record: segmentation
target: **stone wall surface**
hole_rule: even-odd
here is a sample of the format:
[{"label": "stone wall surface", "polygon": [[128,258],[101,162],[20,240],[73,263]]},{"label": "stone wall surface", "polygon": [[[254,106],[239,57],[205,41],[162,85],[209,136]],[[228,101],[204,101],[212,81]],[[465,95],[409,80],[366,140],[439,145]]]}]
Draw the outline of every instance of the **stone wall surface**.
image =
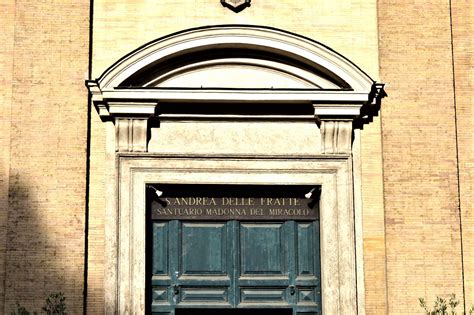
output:
[{"label": "stone wall surface", "polygon": [[[253,1],[250,7],[239,13],[235,13],[224,7],[216,0],[179,1],[172,0],[156,1],[124,1],[99,0],[94,2],[93,39],[93,71],[92,78],[96,78],[119,58],[148,42],[171,33],[194,27],[223,24],[248,24],[275,27],[303,35],[323,43],[351,60],[371,76],[374,80],[378,80],[378,68],[377,5],[376,0],[302,1],[283,0],[279,1]],[[366,269],[365,289],[367,298],[366,304],[367,312],[377,314],[385,312],[386,306],[384,217],[383,211],[381,143],[380,120],[376,120],[363,128],[361,154],[364,158],[362,163],[364,218],[364,239],[366,243],[364,250]],[[105,152],[106,128],[93,109],[92,130],[90,217],[90,238],[94,239],[89,248],[89,278],[88,311],[95,314],[101,311],[103,291],[101,285],[104,272],[103,250],[104,220],[104,194],[106,190],[104,176],[113,176],[115,170],[99,169],[109,161],[113,152]]]},{"label": "stone wall surface", "polygon": [[13,68],[14,26],[14,17],[15,1],[2,1],[0,4],[0,12],[4,12],[0,16],[0,25],[2,25],[2,32],[0,32],[0,61],[0,100],[0,315],[4,309],[5,279],[5,257],[7,245],[6,240],[6,236],[8,216],[8,194],[9,182],[10,158],[11,111]]},{"label": "stone wall surface", "polygon": [[20,303],[29,310],[40,311],[47,295],[61,291],[65,294],[69,314],[81,314],[83,306],[84,272],[86,165],[87,131],[87,92],[83,84],[88,72],[89,31],[89,3],[81,1],[32,2],[28,1],[3,1],[1,5],[1,56],[0,153],[1,162],[0,195],[0,314],[8,314],[16,308],[16,303]]},{"label": "stone wall surface", "polygon": [[452,2],[452,30],[455,85],[458,157],[459,177],[459,187],[463,241],[464,276],[465,284],[466,304],[469,306],[474,305],[474,200],[473,196],[474,182],[474,139],[473,135],[474,113],[473,85],[474,81],[474,43],[472,35],[474,28],[474,2],[466,0]]},{"label": "stone wall surface", "polygon": [[[193,27],[221,24],[247,24],[277,27],[315,39],[349,58],[375,80],[387,83],[389,96],[383,100],[381,119],[377,118],[361,132],[361,163],[366,314],[413,314],[419,312],[417,297],[425,297],[431,302],[436,295],[463,294],[463,258],[466,302],[474,303],[474,216],[472,194],[474,168],[472,128],[474,120],[472,103],[472,2],[465,0],[396,1],[384,0],[253,1],[252,6],[237,14],[221,6],[218,0],[168,0],[162,1],[94,0],[92,79],[96,78],[117,59],[147,42],[171,33]],[[83,83],[87,76],[89,57],[89,2],[73,1],[38,2],[6,0],[0,3],[0,74],[0,230],[0,313],[8,314],[18,301],[29,309],[39,310],[47,295],[61,290],[66,294],[69,314],[81,314],[83,305],[84,272],[87,123],[87,93]],[[105,209],[110,201],[105,197],[113,192],[114,170],[113,125],[102,123],[93,108],[91,113],[91,132],[87,300],[87,314],[103,314],[105,261],[104,248]]]},{"label": "stone wall surface", "polygon": [[[462,107],[457,112],[453,88],[453,65],[452,66],[450,1],[423,1],[423,2],[381,0],[378,7],[379,37],[380,37],[380,79],[388,84],[389,97],[384,100],[381,115],[383,133],[385,228],[386,228],[388,310],[390,314],[411,314],[422,310],[418,307],[417,297],[425,297],[432,304],[436,295],[446,296],[454,292],[458,297],[463,297],[461,241],[460,241],[458,174],[457,174],[456,114],[459,116]],[[463,145],[472,148],[471,135],[466,136]],[[472,130],[467,121],[470,118],[462,117],[466,130]],[[465,73],[460,69],[459,76]]]},{"label": "stone wall surface", "polygon": [[[180,1],[168,0],[159,3],[149,2],[99,0],[94,2],[93,67],[93,78],[97,77],[116,60],[145,43],[171,33],[194,27],[223,24],[248,24],[275,27],[297,33],[321,42],[347,57],[369,74],[375,81],[378,77],[378,50],[376,1],[356,1],[350,0],[326,1],[252,1],[252,6],[237,14],[223,7],[218,1],[212,0]],[[363,188],[364,216],[368,215],[368,221],[364,223],[364,236],[368,244],[364,253],[366,266],[370,268],[366,275],[367,310],[373,313],[379,313],[385,311],[385,280],[383,218],[382,175],[380,121],[376,121],[365,127],[362,133],[362,172],[364,177]],[[89,260],[89,270],[95,274],[89,278],[89,313],[101,312],[103,293],[98,286],[93,292],[90,285],[91,280],[100,287],[100,275],[104,267],[100,257],[104,248],[100,238],[104,235],[102,222],[96,221],[89,231],[94,234],[94,242],[89,249],[89,258],[96,257],[93,261]],[[103,216],[105,183],[101,174],[102,170],[91,170],[91,193],[90,214],[96,218]],[[91,153],[91,166],[105,164],[107,156],[104,150],[105,146],[93,145]],[[92,136],[93,142],[106,142],[106,133],[102,122],[93,117]]]}]

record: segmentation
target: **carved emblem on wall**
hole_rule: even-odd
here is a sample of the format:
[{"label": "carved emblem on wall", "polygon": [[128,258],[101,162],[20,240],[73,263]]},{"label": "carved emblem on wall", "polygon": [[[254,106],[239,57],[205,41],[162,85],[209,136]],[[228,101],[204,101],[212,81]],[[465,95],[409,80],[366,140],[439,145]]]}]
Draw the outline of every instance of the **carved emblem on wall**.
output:
[{"label": "carved emblem on wall", "polygon": [[250,4],[251,0],[221,0],[221,4],[225,7],[226,7],[237,13],[245,9],[245,8],[250,6]]}]

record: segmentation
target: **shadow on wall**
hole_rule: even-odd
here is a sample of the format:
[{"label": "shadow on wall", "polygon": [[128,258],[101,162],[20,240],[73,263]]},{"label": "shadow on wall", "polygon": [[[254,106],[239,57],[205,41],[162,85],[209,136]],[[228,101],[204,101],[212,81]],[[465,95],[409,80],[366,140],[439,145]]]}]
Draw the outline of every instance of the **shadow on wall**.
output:
[{"label": "shadow on wall", "polygon": [[59,183],[59,179],[55,175],[46,173],[40,177],[31,177],[22,170],[23,177],[19,171],[12,170],[10,177],[10,184],[8,198],[8,212],[6,228],[5,275],[5,315],[18,310],[17,303],[31,312],[36,311],[40,314],[47,298],[52,294],[63,292],[68,313],[74,314],[82,313],[82,309],[84,282],[84,198],[80,199],[74,194],[77,187],[70,189],[66,183]]}]

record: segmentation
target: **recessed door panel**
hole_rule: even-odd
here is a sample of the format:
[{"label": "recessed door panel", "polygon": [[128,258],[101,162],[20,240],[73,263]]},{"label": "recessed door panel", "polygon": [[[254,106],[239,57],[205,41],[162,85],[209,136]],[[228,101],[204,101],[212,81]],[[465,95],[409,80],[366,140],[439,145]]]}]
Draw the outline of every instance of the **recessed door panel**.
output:
[{"label": "recessed door panel", "polygon": [[241,288],[241,303],[245,305],[246,304],[269,304],[267,303],[273,304],[286,305],[288,304],[286,294],[286,288]]},{"label": "recessed door panel", "polygon": [[283,223],[249,223],[240,225],[240,252],[241,274],[243,276],[283,275],[286,274],[286,267],[287,255],[284,236]]},{"label": "recessed door panel", "polygon": [[152,271],[154,275],[168,275],[168,224],[163,222],[158,223],[153,223],[153,241],[152,262]]},{"label": "recessed door panel", "polygon": [[182,223],[181,246],[180,256],[182,263],[182,275],[223,275],[227,274],[227,258],[226,225],[223,223],[202,223]]},{"label": "recessed door panel", "polygon": [[[189,196],[180,197],[180,191],[168,190],[167,205],[154,205],[154,215],[150,231],[152,253],[150,259],[151,284],[148,296],[153,314],[179,315],[182,310],[224,310],[222,314],[231,309],[249,311],[274,309],[276,313],[287,308],[294,314],[320,314],[320,271],[318,203],[302,198],[311,189],[278,187],[276,198],[270,190],[255,186],[241,187],[237,190],[231,187],[188,187]],[[214,211],[217,217],[213,220]]]},{"label": "recessed door panel", "polygon": [[203,304],[210,303],[214,304],[219,303],[228,304],[228,288],[226,287],[219,288],[207,287],[190,287],[188,288],[182,288],[181,297],[181,304],[194,304],[199,303]]},{"label": "recessed door panel", "polygon": [[171,312],[180,307],[199,308],[222,308],[289,307],[298,313],[320,311],[319,221],[303,222],[290,221],[278,222],[241,222],[237,221],[209,222],[198,221],[190,222],[172,220],[153,223],[152,288],[152,311]]},{"label": "recessed door panel", "polygon": [[297,253],[296,257],[297,265],[295,284],[297,292],[297,300],[296,302],[298,306],[312,306],[316,307],[320,305],[320,267],[319,236],[319,222],[315,221],[316,222],[296,222],[296,232]]},{"label": "recessed door panel", "polygon": [[153,302],[160,304],[167,304],[168,302],[168,288],[166,287],[155,287],[154,289],[153,287],[152,296]]},{"label": "recessed door panel", "polygon": [[180,267],[176,266],[173,294],[175,298],[173,302],[180,307],[201,306],[206,305],[210,307],[216,307],[231,306],[228,297],[231,286],[231,275],[228,273],[230,262],[231,249],[229,248],[228,235],[231,228],[231,222],[186,222],[178,221],[176,234],[179,239],[179,244],[177,252],[169,254],[175,257]]}]

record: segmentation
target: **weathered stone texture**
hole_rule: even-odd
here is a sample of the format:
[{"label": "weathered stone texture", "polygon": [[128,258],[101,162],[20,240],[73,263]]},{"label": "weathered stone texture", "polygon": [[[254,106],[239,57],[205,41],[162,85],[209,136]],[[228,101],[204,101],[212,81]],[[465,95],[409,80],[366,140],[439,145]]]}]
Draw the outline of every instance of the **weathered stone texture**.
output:
[{"label": "weathered stone texture", "polygon": [[473,84],[474,80],[474,43],[472,34],[474,30],[474,2],[467,0],[460,1],[456,0],[451,2],[452,8],[453,46],[456,104],[457,133],[458,147],[459,186],[463,240],[464,277],[465,281],[466,303],[469,306],[474,304],[474,200],[473,196],[474,180],[474,140],[473,136],[474,114]]},{"label": "weathered stone texture", "polygon": [[[7,61],[0,64],[7,69],[0,90],[2,94],[2,122],[0,129],[2,168],[2,187],[5,171],[9,182],[8,208],[5,208],[3,189],[0,204],[0,281],[5,274],[5,305],[0,309],[0,313],[9,314],[19,302],[30,310],[40,310],[47,296],[60,291],[65,293],[69,313],[74,314],[82,313],[84,276],[84,249],[87,122],[87,92],[82,83],[88,72],[88,46],[89,2],[47,2],[9,1],[2,13],[2,31],[0,36],[6,36],[8,40],[2,41]],[[6,249],[4,249],[2,231],[6,231]],[[3,301],[3,289],[0,284],[0,301]],[[11,134],[2,132],[11,127]],[[8,221],[5,228],[4,219],[7,215]],[[11,103],[11,120],[9,112]],[[3,261],[3,251],[6,255]]]},{"label": "weathered stone texture", "polygon": [[[377,2],[362,0],[356,1],[345,0],[335,3],[331,1],[253,1],[251,7],[237,14],[225,8],[216,0],[183,1],[165,0],[158,3],[148,2],[100,0],[94,2],[93,78],[97,77],[108,67],[119,58],[147,42],[184,29],[206,25],[229,24],[247,24],[271,26],[301,34],[321,42],[347,57],[370,75],[374,80],[378,80],[378,67]],[[370,245],[365,247],[364,256],[366,267],[366,305],[368,313],[377,314],[383,313],[386,307],[385,286],[385,248],[383,211],[381,144],[380,119],[365,127],[362,133],[362,173],[365,178],[362,184],[363,192],[364,214],[368,219],[364,221],[364,238]],[[100,257],[104,249],[103,243],[100,239],[104,234],[103,195],[105,191],[104,170],[97,168],[106,164],[105,145],[98,145],[105,142],[105,128],[98,119],[92,119],[91,183],[90,210],[91,228],[90,233],[94,234],[94,243],[90,243],[89,260],[89,312],[95,314],[102,309],[101,273],[104,267]]]},{"label": "weathered stone texture", "polygon": [[[104,310],[104,277],[105,249],[104,245],[105,212],[105,202],[104,198],[105,190],[105,155],[106,143],[104,137],[91,137],[90,186],[91,186],[89,198],[90,211],[89,214],[88,273],[87,286],[87,314],[102,314]],[[91,134],[101,133],[105,133],[104,123],[101,121],[94,108],[92,108],[91,127]]]},{"label": "weathered stone texture", "polygon": [[[382,118],[365,127],[361,134],[363,225],[366,308],[367,314],[404,314],[418,312],[417,297],[426,297],[430,302],[437,294],[462,293],[460,212],[462,222],[465,289],[467,304],[474,303],[474,216],[472,193],[473,179],[472,35],[473,3],[467,0],[451,0],[453,33],[451,34],[450,1],[393,1],[389,0],[353,1],[253,1],[251,7],[237,14],[225,8],[216,0],[183,1],[169,0],[154,2],[95,0],[94,5],[93,79],[97,77],[118,58],[149,41],[186,28],[218,24],[251,24],[272,26],[304,35],[324,43],[350,59],[378,81],[380,53],[380,81],[388,83],[389,97],[383,100]],[[70,314],[82,313],[83,297],[87,114],[87,96],[83,81],[87,77],[88,63],[89,2],[62,2],[49,3],[6,0],[0,4],[0,41],[0,208],[0,313],[9,313],[17,301],[38,311],[48,293],[65,291]],[[92,109],[91,129],[90,195],[87,310],[89,314],[103,314],[104,294],[104,234],[106,181],[113,181],[114,169],[106,169],[115,152],[106,141],[106,126]]]},{"label": "weathered stone texture", "polygon": [[14,28],[14,1],[4,1],[0,3],[0,25],[2,25],[2,32],[0,32],[0,68],[0,164],[0,313],[2,313],[4,306],[4,301],[3,297],[5,293],[4,287],[5,281],[5,269],[6,237],[8,214],[8,199],[10,147],[11,121],[11,109],[13,70],[13,66]]},{"label": "weathered stone texture", "polygon": [[361,132],[362,144],[361,157],[362,163],[361,167],[362,187],[363,225],[364,259],[365,296],[366,310],[367,314],[384,314],[387,309],[387,302],[385,252],[385,238],[384,217],[383,188],[382,167],[381,163],[382,149],[380,136],[381,132],[380,127],[380,118],[376,117],[371,125],[365,127]]},{"label": "weathered stone texture", "polygon": [[383,1],[379,3],[380,70],[381,80],[387,83],[389,97],[384,100],[382,111],[385,213],[386,234],[388,309],[390,314],[406,314],[420,311],[416,298],[424,297],[431,303],[437,295],[446,295],[453,292],[462,297],[462,271],[460,249],[460,236],[456,147],[456,133],[451,44],[449,1],[427,1],[419,2]]}]

